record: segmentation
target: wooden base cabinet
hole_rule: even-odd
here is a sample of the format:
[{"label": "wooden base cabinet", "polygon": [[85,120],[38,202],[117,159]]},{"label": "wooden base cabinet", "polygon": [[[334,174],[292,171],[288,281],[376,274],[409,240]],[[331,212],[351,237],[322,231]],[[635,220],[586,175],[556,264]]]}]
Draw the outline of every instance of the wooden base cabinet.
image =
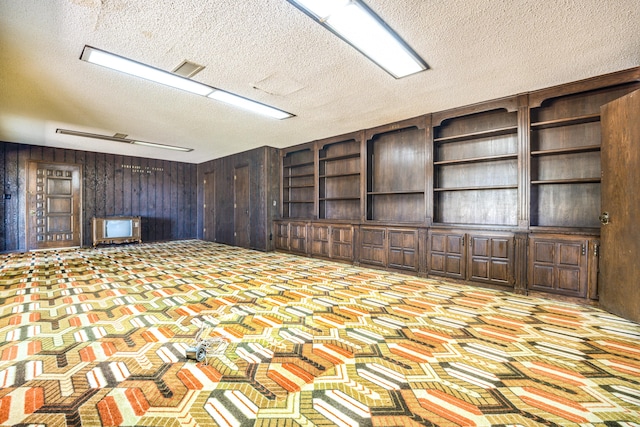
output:
[{"label": "wooden base cabinet", "polygon": [[330,226],[330,258],[347,261],[354,261],[354,227],[350,225],[346,225],[342,226]]},{"label": "wooden base cabinet", "polygon": [[310,234],[310,254],[313,256],[353,262],[354,258],[353,252],[354,248],[353,240],[354,236],[353,225],[332,225],[311,223],[309,226]]},{"label": "wooden base cabinet", "polygon": [[[590,260],[589,254],[593,257],[591,262],[597,262],[597,247],[586,236],[531,236],[529,242],[529,263],[528,290],[557,294],[570,297],[587,298],[590,285]],[[596,287],[592,282],[591,287]]]},{"label": "wooden base cabinet", "polygon": [[461,280],[467,280],[509,287],[513,287],[515,281],[514,276],[514,236],[510,233],[491,234],[483,233],[467,233],[455,230],[451,231],[430,230],[428,238],[427,264],[429,274],[443,276]]},{"label": "wooden base cabinet", "polygon": [[307,252],[307,224],[304,222],[299,222],[277,221],[275,226],[276,234],[276,249],[286,250],[292,252],[306,254]]},{"label": "wooden base cabinet", "polygon": [[359,261],[366,264],[387,268],[412,271],[417,273],[419,270],[419,232],[417,228],[363,227],[360,230],[360,254]]},{"label": "wooden base cabinet", "polygon": [[466,279],[466,270],[464,260],[466,259],[465,242],[465,233],[437,231],[430,230],[428,236],[428,250],[427,257],[428,273],[462,280]]}]

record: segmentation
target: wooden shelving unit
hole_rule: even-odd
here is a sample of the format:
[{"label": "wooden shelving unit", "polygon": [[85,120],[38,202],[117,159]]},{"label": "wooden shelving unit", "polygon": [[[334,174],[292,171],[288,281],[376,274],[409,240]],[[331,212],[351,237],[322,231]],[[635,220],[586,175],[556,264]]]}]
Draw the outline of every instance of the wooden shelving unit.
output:
[{"label": "wooden shelving unit", "polygon": [[347,139],[340,141],[318,142],[318,149],[319,162],[318,169],[318,203],[319,207],[318,218],[323,219],[346,220],[358,220],[361,215],[361,198],[360,194],[361,184],[361,168],[360,141],[356,139]]},{"label": "wooden shelving unit", "polygon": [[448,118],[434,128],[434,222],[447,224],[516,225],[517,221],[518,159],[517,148],[517,113],[501,108],[488,111]]},{"label": "wooden shelving unit", "polygon": [[282,218],[308,218],[313,216],[314,209],[315,177],[315,171],[314,154],[311,148],[288,152],[282,157]]},{"label": "wooden shelving unit", "polygon": [[593,90],[544,100],[539,107],[532,108],[530,114],[530,141],[531,225],[535,227],[599,228],[598,218],[600,203],[600,108],[615,91]]},{"label": "wooden shelving unit", "polygon": [[600,107],[640,87],[640,68],[600,77],[434,113],[305,144],[282,150],[282,218],[276,222],[275,244],[280,250],[427,276],[442,276],[522,293],[539,292],[592,302],[597,299],[600,237],[601,138]]},{"label": "wooden shelving unit", "polygon": [[425,144],[425,130],[415,126],[409,125],[398,129],[380,129],[380,133],[375,133],[367,140],[367,186],[366,190],[367,212],[366,219],[370,221],[384,221],[402,223],[419,223],[424,222],[425,190],[424,172]]}]

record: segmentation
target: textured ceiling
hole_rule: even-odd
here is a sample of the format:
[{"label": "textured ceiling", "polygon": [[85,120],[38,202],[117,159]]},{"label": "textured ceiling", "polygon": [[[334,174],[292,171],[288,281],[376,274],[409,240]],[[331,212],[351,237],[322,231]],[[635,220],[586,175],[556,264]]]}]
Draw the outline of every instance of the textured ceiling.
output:
[{"label": "textured ceiling", "polygon": [[[428,71],[396,80],[284,0],[131,0],[0,0],[0,141],[34,144],[198,163],[264,145],[282,147],[367,128],[415,116],[630,68],[640,64],[640,0],[365,0],[368,4],[431,65]],[[264,118],[188,93],[135,78],[78,60],[86,44],[170,71],[186,59],[207,67],[193,79],[294,113],[296,117],[281,121]],[[136,139],[195,148],[189,154],[55,134],[56,127],[105,134],[124,133]]]}]

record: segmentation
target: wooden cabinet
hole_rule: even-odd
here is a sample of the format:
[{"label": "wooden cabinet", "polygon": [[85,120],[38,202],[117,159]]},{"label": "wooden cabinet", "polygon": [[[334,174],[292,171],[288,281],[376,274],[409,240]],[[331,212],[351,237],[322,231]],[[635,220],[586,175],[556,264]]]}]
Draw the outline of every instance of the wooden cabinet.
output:
[{"label": "wooden cabinet", "polygon": [[428,273],[441,276],[450,277],[457,279],[466,279],[465,258],[466,260],[465,233],[454,232],[436,231],[430,230],[428,236],[428,245],[427,257]]},{"label": "wooden cabinet", "polygon": [[418,230],[414,229],[388,229],[388,267],[392,268],[415,271],[418,271]]},{"label": "wooden cabinet", "polygon": [[476,235],[472,234],[468,236],[469,241],[468,264],[467,268],[468,272],[468,279],[474,281],[502,285],[511,287],[514,283],[514,276],[513,272],[514,260],[514,240],[513,236],[509,234],[503,235]]},{"label": "wooden cabinet", "polygon": [[528,289],[532,291],[539,291],[573,297],[587,298],[588,282],[588,260],[587,253],[589,249],[589,241],[587,237],[551,236],[540,237],[536,236],[530,238],[529,247],[529,266]]},{"label": "wooden cabinet", "polygon": [[288,251],[289,249],[289,223],[285,221],[275,221],[274,226],[275,240],[274,244],[276,249]]},{"label": "wooden cabinet", "polygon": [[530,138],[531,152],[531,220],[531,226],[582,228],[600,228],[598,218],[601,201],[600,183],[601,179],[600,143],[601,139],[600,110],[601,106],[631,91],[637,84],[630,84],[586,91],[541,100],[552,93],[546,92],[533,97],[534,106],[531,110]]},{"label": "wooden cabinet", "polygon": [[297,253],[306,254],[307,252],[307,223],[303,222],[287,221],[276,221],[276,248],[279,249]]},{"label": "wooden cabinet", "polygon": [[315,218],[315,173],[314,152],[310,147],[298,150],[285,152],[282,159],[282,218]]},{"label": "wooden cabinet", "polygon": [[386,239],[386,229],[381,227],[371,228],[373,227],[360,227],[360,254],[359,261],[366,264],[378,266],[383,268],[387,266]]},{"label": "wooden cabinet", "polygon": [[345,220],[346,219],[357,220],[361,218],[361,174],[360,133],[348,137],[344,137],[318,143],[318,154],[319,158],[318,171],[318,203],[319,207],[318,218],[323,219]]},{"label": "wooden cabinet", "polygon": [[435,126],[433,131],[434,155],[434,210],[433,223],[500,225],[517,225],[518,167],[518,120],[515,102],[506,102],[507,107],[455,117],[456,112],[447,112],[434,115],[433,122]]},{"label": "wooden cabinet", "polygon": [[92,218],[92,239],[94,247],[99,244],[130,243],[132,242],[141,243],[141,216],[115,216],[113,217],[104,217],[100,218],[96,217]]},{"label": "wooden cabinet", "polygon": [[330,225],[325,225],[311,224],[309,227],[311,236],[310,241],[310,251],[309,251],[312,256],[316,256],[330,258]]},{"label": "wooden cabinet", "polygon": [[405,223],[425,223],[425,166],[426,132],[424,118],[420,118],[406,122],[367,131],[367,180],[366,184],[367,206],[366,220]]},{"label": "wooden cabinet", "polygon": [[276,247],[325,258],[338,259],[380,268],[444,277],[513,290],[520,293],[537,292],[591,300],[598,299],[598,241],[600,232],[601,176],[606,173],[601,164],[601,106],[640,87],[640,67],[607,75],[417,117],[281,150],[282,160],[282,223],[277,228]]},{"label": "wooden cabinet", "polygon": [[310,235],[310,254],[314,256],[352,262],[354,259],[353,248],[354,250],[354,235],[353,226],[349,225],[323,224],[313,223],[309,225]]},{"label": "wooden cabinet", "polygon": [[360,262],[385,268],[390,268],[418,272],[419,268],[419,230],[415,228],[373,227],[368,227],[362,226],[360,230]]},{"label": "wooden cabinet", "polygon": [[354,227],[350,225],[339,225],[341,226],[332,225],[330,228],[330,258],[335,259],[349,261],[354,261]]},{"label": "wooden cabinet", "polygon": [[428,240],[427,262],[429,274],[509,287],[513,287],[515,281],[513,269],[514,265],[514,236],[510,233],[463,232],[456,230],[430,230]]}]

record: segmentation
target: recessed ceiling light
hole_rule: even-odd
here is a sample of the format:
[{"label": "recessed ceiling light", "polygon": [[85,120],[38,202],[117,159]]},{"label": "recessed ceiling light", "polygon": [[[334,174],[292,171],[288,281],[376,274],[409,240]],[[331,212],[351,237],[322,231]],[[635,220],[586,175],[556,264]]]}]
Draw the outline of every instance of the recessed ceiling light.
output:
[{"label": "recessed ceiling light", "polygon": [[91,138],[124,143],[165,149],[177,151],[188,152],[193,151],[193,148],[188,148],[164,144],[130,139],[126,139],[127,134],[117,133],[113,136],[92,133],[58,128],[55,133],[68,135]]},{"label": "recessed ceiling light", "polygon": [[[95,64],[158,83],[199,95],[209,97],[213,99],[226,98],[230,95],[242,99],[244,102],[230,103],[236,106],[257,113],[278,119],[283,119],[295,116],[294,115],[270,106],[220,90],[216,88],[139,62],[96,48],[89,46],[85,46],[79,59]],[[221,92],[225,95],[214,96],[217,92]]]},{"label": "recessed ceiling light", "polygon": [[351,45],[397,79],[423,71],[429,68],[425,61],[406,43],[374,12],[364,3],[360,0],[287,0],[292,4]]}]

